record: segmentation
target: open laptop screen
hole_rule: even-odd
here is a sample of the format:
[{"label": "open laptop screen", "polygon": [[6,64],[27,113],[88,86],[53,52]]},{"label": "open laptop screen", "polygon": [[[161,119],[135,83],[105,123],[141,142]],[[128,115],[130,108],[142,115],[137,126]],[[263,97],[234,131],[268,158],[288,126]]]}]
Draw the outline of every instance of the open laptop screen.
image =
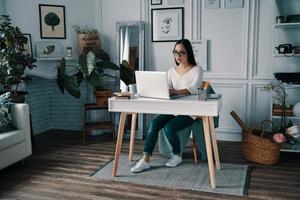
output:
[{"label": "open laptop screen", "polygon": [[138,97],[139,96],[144,97],[157,98],[166,99],[170,99],[169,92],[169,88],[167,78],[167,74],[166,72],[156,71],[135,71],[137,90]]}]

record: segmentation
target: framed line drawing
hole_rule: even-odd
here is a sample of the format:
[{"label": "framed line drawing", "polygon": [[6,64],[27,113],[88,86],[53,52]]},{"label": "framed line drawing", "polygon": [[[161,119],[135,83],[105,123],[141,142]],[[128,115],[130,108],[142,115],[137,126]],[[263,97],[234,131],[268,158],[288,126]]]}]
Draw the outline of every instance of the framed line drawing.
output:
[{"label": "framed line drawing", "polygon": [[152,38],[152,42],[167,42],[176,41],[184,38],[184,8],[182,7],[178,7],[174,8],[166,8],[152,9],[151,12],[151,20]]},{"label": "framed line drawing", "polygon": [[65,6],[59,5],[58,5],[39,4],[39,8],[40,26],[40,35],[42,39],[65,39],[66,37],[65,10]]},{"label": "framed line drawing", "polygon": [[36,44],[36,57],[39,58],[59,58],[63,56],[62,50],[62,46],[60,42],[56,41],[37,41]]},{"label": "framed line drawing", "polygon": [[28,54],[32,56],[33,56],[32,51],[32,47],[31,34],[27,33],[22,34],[27,38],[27,44],[24,45],[24,49],[23,54],[26,54],[24,55]]},{"label": "framed line drawing", "polygon": [[162,5],[162,0],[151,0],[151,5]]}]

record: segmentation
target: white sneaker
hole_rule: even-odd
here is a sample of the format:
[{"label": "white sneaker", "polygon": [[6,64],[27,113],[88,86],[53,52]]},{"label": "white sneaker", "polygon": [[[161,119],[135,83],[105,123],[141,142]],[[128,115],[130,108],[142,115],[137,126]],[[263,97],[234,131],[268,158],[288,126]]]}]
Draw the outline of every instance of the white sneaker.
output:
[{"label": "white sneaker", "polygon": [[177,155],[172,154],[170,159],[169,160],[166,164],[167,167],[175,167],[181,163],[182,161],[182,157]]},{"label": "white sneaker", "polygon": [[131,172],[136,173],[141,172],[145,170],[150,168],[150,164],[143,159],[140,159],[135,165],[135,166],[130,169]]}]

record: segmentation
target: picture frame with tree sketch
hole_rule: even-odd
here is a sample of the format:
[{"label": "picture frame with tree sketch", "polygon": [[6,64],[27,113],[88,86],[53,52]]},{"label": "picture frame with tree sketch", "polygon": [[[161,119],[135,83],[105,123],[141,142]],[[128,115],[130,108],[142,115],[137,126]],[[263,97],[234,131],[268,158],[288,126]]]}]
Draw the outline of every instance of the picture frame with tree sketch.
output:
[{"label": "picture frame with tree sketch", "polygon": [[42,39],[66,39],[65,10],[65,6],[61,5],[57,5],[39,4],[39,8],[40,26],[40,35]]}]

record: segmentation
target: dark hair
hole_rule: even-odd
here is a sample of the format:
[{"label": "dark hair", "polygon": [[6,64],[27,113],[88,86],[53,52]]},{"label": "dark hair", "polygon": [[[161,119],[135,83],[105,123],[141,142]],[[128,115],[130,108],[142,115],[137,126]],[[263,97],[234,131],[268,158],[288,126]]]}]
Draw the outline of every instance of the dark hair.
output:
[{"label": "dark hair", "polygon": [[[196,64],[197,66],[195,59],[191,43],[190,42],[188,39],[182,39],[180,40],[179,40],[175,43],[173,51],[175,50],[176,45],[181,44],[183,45],[186,51],[188,58],[189,65],[190,64],[195,66]],[[179,64],[176,60],[175,58],[175,61],[176,65],[180,65]]]}]

